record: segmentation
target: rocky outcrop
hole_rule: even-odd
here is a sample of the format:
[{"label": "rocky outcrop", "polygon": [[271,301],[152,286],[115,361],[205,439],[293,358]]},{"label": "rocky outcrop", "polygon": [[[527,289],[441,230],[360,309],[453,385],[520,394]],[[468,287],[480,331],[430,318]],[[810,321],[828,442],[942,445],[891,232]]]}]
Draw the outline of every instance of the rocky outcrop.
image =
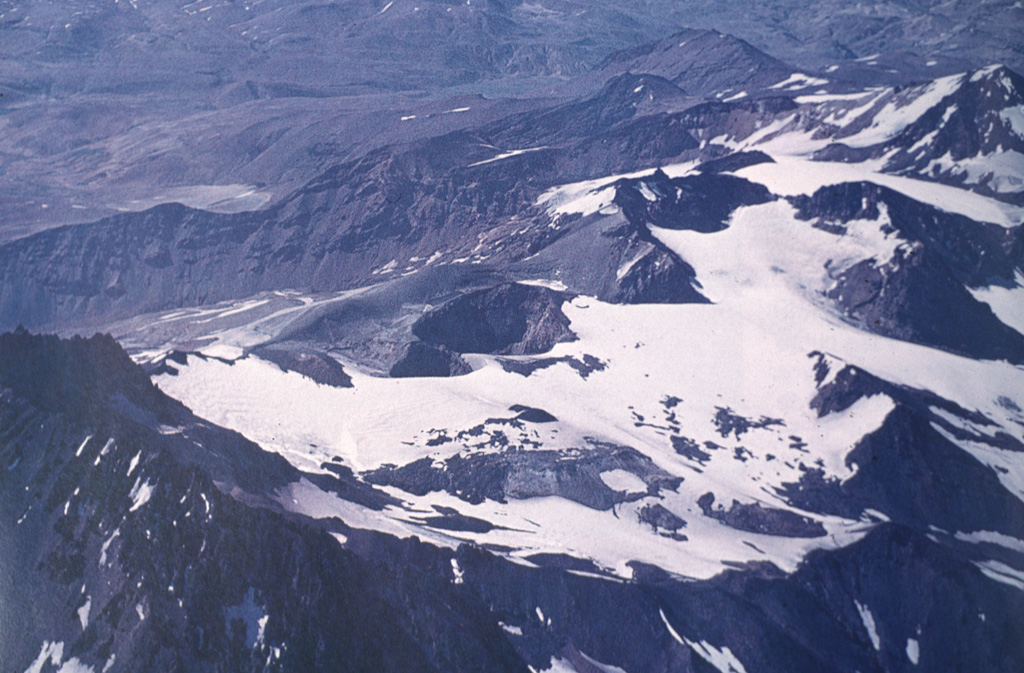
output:
[{"label": "rocky outcrop", "polygon": [[508,355],[538,354],[548,351],[557,343],[576,340],[575,336],[569,328],[569,321],[560,308],[569,297],[564,293],[538,286],[510,283],[462,295],[423,315],[412,327],[413,334],[428,344],[444,347],[456,353],[484,353]]},{"label": "rocky outcrop", "polygon": [[[848,183],[819,189],[813,196],[793,198],[800,218],[812,220],[815,226],[840,236],[848,226],[879,226],[883,233],[902,239],[889,259],[868,258],[845,268],[828,270],[834,282],[824,294],[854,323],[869,331],[980,358],[1009,360],[1016,363],[1024,361],[1024,336],[999,320],[988,305],[974,298],[967,289],[995,285],[1013,287],[1020,264],[1017,233],[992,224],[981,223],[928,206],[885,188],[867,183]],[[942,319],[938,316],[957,316],[953,319]]]},{"label": "rocky outcrop", "polygon": [[[657,467],[650,459],[632,448],[595,442],[584,452],[566,452],[547,450],[510,450],[493,453],[463,455],[457,454],[445,460],[440,466],[429,457],[400,467],[383,467],[364,475],[370,483],[393,486],[418,495],[444,490],[470,503],[479,503],[486,499],[502,502],[512,499],[558,496],[594,509],[607,510],[617,503],[657,493],[662,489],[674,490],[682,480]],[[634,494],[614,490],[601,479],[600,474],[612,470],[625,470],[635,475],[646,484],[647,491]]]}]

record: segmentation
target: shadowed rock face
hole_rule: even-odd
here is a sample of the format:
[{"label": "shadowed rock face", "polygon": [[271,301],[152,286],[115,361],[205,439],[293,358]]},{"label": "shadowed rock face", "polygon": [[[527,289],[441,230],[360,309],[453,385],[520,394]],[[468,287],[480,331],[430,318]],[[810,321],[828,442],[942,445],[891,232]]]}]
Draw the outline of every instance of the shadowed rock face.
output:
[{"label": "shadowed rock face", "polygon": [[649,178],[622,182],[617,192],[615,202],[634,226],[641,227],[651,225],[663,228],[711,233],[727,228],[730,215],[737,207],[765,203],[774,198],[765,187],[733,176],[708,173],[671,179],[660,170]]},{"label": "shadowed rock face", "polygon": [[[649,458],[631,448],[595,442],[583,452],[563,452],[544,450],[515,450],[499,453],[450,457],[440,468],[429,457],[397,468],[386,467],[367,473],[366,478],[370,483],[395,486],[411,493],[421,495],[436,491],[446,491],[470,503],[479,503],[487,499],[503,502],[510,498],[519,499],[553,496],[564,498],[594,509],[606,510],[621,502],[657,492],[661,489],[674,490],[682,480],[658,468]],[[612,489],[602,481],[600,474],[612,470],[625,470],[639,477],[646,485],[647,491],[632,494]]]},{"label": "shadowed rock face", "polygon": [[282,348],[265,347],[252,351],[256,356],[274,363],[284,371],[294,371],[319,383],[336,387],[352,387],[351,377],[345,372],[341,364],[327,354]]},{"label": "shadowed rock face", "polygon": [[902,240],[890,260],[882,262],[872,258],[831,273],[834,283],[826,293],[851,321],[869,331],[980,358],[1004,359],[1017,363],[1024,361],[1024,336],[1000,321],[988,305],[974,298],[966,288],[993,285],[1013,287],[1020,260],[1020,232],[938,210],[883,187],[867,183],[846,183],[819,189],[813,196],[793,198],[799,217],[813,221],[815,226],[840,236],[850,226],[874,226],[870,221],[879,221],[883,232]]},{"label": "shadowed rock face", "polygon": [[825,536],[827,532],[821,524],[793,512],[765,507],[759,503],[743,504],[734,500],[728,510],[721,505],[714,507],[715,497],[711,492],[704,494],[697,502],[705,516],[719,520],[725,525],[735,529],[769,535],[812,538]]},{"label": "shadowed rock face", "polygon": [[413,334],[426,343],[441,346],[458,353],[483,353],[513,355],[536,354],[548,351],[557,343],[577,339],[569,328],[569,321],[561,310],[561,304],[568,298],[566,294],[542,287],[512,283],[469,293],[448,302],[444,305],[425,314],[413,325]]},{"label": "shadowed rock face", "polygon": [[422,342],[412,342],[406,348],[405,352],[389,371],[389,376],[396,378],[415,377],[443,377],[454,376],[469,373],[471,368],[459,355],[440,345],[435,345]]}]

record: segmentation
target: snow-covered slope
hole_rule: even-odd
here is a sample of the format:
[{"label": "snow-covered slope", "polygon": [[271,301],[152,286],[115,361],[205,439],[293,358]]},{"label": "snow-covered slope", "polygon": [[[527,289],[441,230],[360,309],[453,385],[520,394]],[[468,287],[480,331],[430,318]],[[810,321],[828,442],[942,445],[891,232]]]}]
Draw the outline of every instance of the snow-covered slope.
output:
[{"label": "snow-covered slope", "polygon": [[[1023,497],[1024,468],[1014,448],[1024,440],[1017,411],[1024,372],[1006,361],[981,361],[871,333],[838,310],[831,292],[847,270],[866,262],[883,269],[919,243],[893,222],[883,200],[874,214],[823,223],[783,198],[735,209],[721,232],[651,227],[652,235],[693,266],[709,304],[619,306],[578,295],[562,307],[577,339],[540,356],[466,355],[475,371],[453,378],[386,379],[361,373],[351,362],[352,388],[324,386],[252,356],[229,362],[191,355],[175,374],[157,377],[158,385],[210,419],[237,430],[307,470],[339,461],[406,503],[381,512],[358,514],[362,526],[408,533],[446,546],[461,541],[500,546],[512,559],[553,552],[592,562],[597,570],[629,578],[633,561],[654,565],[681,576],[706,578],[738,563],[769,561],[791,573],[810,550],[847,545],[890,516],[883,503],[838,516],[828,507],[801,509],[788,498],[810,472],[841,487],[859,473],[853,449],[884,428],[894,409],[910,406],[904,396],[935,400],[930,417],[964,453],[961,459],[989,471],[1015,499]],[[942,208],[994,219],[1009,217],[1007,206],[959,189],[850,167],[852,176],[874,180]],[[832,170],[824,180],[809,160],[779,156],[778,161],[741,168],[736,174],[761,182],[781,196],[805,190],[811,196],[824,181],[841,182],[844,172]],[[887,383],[899,396],[882,388],[855,395],[841,413],[822,413],[821,400],[834,385],[837,371],[862,371]],[[279,496],[285,505],[315,516],[356,516],[352,504],[298,483]],[[612,191],[601,210],[615,212],[614,193],[645,182],[642,177],[587,185],[587,192]],[[483,524],[431,526],[435,510]],[[517,409],[543,409],[543,422],[528,421]],[[562,198],[560,209],[594,207]],[[1003,533],[1017,528],[1006,518]]]}]

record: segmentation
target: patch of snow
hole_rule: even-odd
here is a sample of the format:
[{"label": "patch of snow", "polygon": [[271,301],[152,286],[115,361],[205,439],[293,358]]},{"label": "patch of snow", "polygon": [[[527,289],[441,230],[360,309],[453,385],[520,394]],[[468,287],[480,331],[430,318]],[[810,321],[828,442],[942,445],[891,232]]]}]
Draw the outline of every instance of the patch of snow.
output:
[{"label": "patch of snow", "polygon": [[64,642],[55,642],[45,641],[38,656],[29,666],[24,673],[40,673],[48,660],[52,666],[59,666],[63,658]]},{"label": "patch of snow", "polygon": [[518,636],[522,636],[522,628],[518,626],[510,625],[506,624],[502,622],[499,622],[499,626],[507,633]]},{"label": "patch of snow", "polygon": [[153,492],[153,486],[149,483],[148,478],[145,482],[141,482],[141,475],[136,481],[130,492],[129,497],[134,501],[128,512],[133,512],[139,509],[149,501]]},{"label": "patch of snow", "polygon": [[453,584],[462,584],[464,581],[464,572],[460,567],[457,559],[453,558],[451,560],[451,564],[453,576]]},{"label": "patch of snow", "polygon": [[556,657],[551,659],[549,667],[538,672],[535,672],[532,667],[528,667],[534,673],[578,673],[577,671],[568,660]]},{"label": "patch of snow", "polygon": [[65,662],[55,673],[93,673],[94,671],[93,667],[82,663],[77,657],[73,657]]},{"label": "patch of snow", "polygon": [[877,172],[868,164],[850,164],[835,162],[818,162],[792,156],[773,155],[776,163],[764,163],[746,167],[735,172],[737,176],[763,185],[779,196],[811,195],[820,187],[848,182],[864,181],[893,189],[911,198],[934,206],[945,211],[962,215],[979,221],[995,223],[1008,228],[1018,225],[1024,218],[1024,208],[1009,205],[967,190],[908,177],[888,175]]},{"label": "patch of snow", "polygon": [[91,597],[87,596],[84,604],[78,608],[77,613],[83,631],[86,629],[89,623],[89,616],[91,608]]},{"label": "patch of snow", "polygon": [[1024,592],[1024,572],[1016,569],[1001,562],[993,560],[979,562],[974,563],[985,575],[994,580],[1009,585]]},{"label": "patch of snow", "polygon": [[102,545],[98,566],[102,568],[106,563],[108,550],[113,541],[121,534],[118,527]]},{"label": "patch of snow", "polygon": [[1019,138],[1024,139],[1024,106],[1017,106],[1004,109],[999,113],[1000,118],[1004,121]]},{"label": "patch of snow", "polygon": [[870,91],[857,92],[842,94],[825,93],[821,94],[809,94],[798,96],[793,99],[797,104],[814,104],[828,102],[843,101],[860,100],[870,96],[876,95],[876,92]]},{"label": "patch of snow", "polygon": [[688,643],[683,639],[669,622],[663,610],[659,608],[659,615],[662,621],[670,634],[679,644],[684,645]]},{"label": "patch of snow", "polygon": [[1024,554],[1024,541],[1014,537],[993,531],[975,531],[970,533],[958,532],[954,535],[956,539],[962,541],[976,544],[981,543],[986,543],[998,545],[1011,550]]},{"label": "patch of snow", "polygon": [[792,90],[814,86],[820,86],[828,83],[828,80],[812,77],[803,73],[793,73],[787,78],[769,87],[769,89],[781,89]]},{"label": "patch of snow", "polygon": [[88,435],[82,442],[76,451],[75,454],[76,457],[80,456],[88,443],[93,436],[94,435]]},{"label": "patch of snow", "polygon": [[600,473],[600,479],[611,489],[628,493],[645,492],[647,489],[646,483],[639,477],[632,473],[622,469],[616,469]]},{"label": "patch of snow", "polygon": [[915,666],[919,664],[920,651],[918,639],[908,638],[906,646],[906,654],[909,661]]},{"label": "patch of snow", "polygon": [[141,451],[139,451],[131,460],[127,474],[130,478],[131,475],[138,466],[141,455]]},{"label": "patch of snow", "polygon": [[865,147],[877,144],[895,136],[906,127],[918,120],[921,116],[959,88],[964,80],[964,75],[954,75],[935,80],[923,86],[908,90],[896,96],[880,109],[872,115],[871,124],[850,136],[840,138],[841,142],[851,147]]},{"label": "patch of snow", "polygon": [[867,605],[863,605],[855,601],[856,607],[873,646],[876,651],[880,651],[880,638],[876,628],[876,624],[873,615]]},{"label": "patch of snow", "polygon": [[696,642],[688,639],[684,639],[694,652],[715,668],[722,673],[747,673],[744,667],[727,646],[719,649],[704,641]]},{"label": "patch of snow", "polygon": [[488,159],[469,164],[468,167],[474,167],[489,164],[501,160],[528,153],[547,149],[547,146],[541,146],[539,147],[527,148],[507,151]]},{"label": "patch of snow", "polygon": [[1001,64],[991,64],[983,68],[979,69],[972,74],[970,78],[970,82],[979,82],[991,75],[1002,67]]}]

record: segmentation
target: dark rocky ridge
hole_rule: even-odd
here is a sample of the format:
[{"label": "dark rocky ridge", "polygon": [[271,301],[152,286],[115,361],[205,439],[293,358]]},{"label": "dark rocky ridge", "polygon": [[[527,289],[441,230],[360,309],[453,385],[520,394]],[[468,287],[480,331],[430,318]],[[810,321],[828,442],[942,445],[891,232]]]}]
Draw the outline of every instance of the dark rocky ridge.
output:
[{"label": "dark rocky ridge", "polygon": [[705,516],[718,520],[725,525],[738,530],[789,537],[823,537],[828,533],[820,523],[790,511],[763,506],[759,503],[746,504],[733,500],[729,508],[725,509],[723,505],[714,506],[715,498],[714,494],[709,492],[698,498],[698,505]]},{"label": "dark rocky ridge", "polygon": [[775,198],[762,186],[734,176],[705,173],[671,179],[659,169],[649,178],[623,181],[618,185],[615,200],[631,223],[639,229],[646,230],[647,224],[663,228],[711,233],[725,229],[730,215],[738,207],[765,203]]},{"label": "dark rocky ridge", "polygon": [[[907,242],[898,247],[892,259],[882,264],[872,258],[831,274],[836,282],[826,293],[855,324],[875,333],[929,345],[980,358],[1004,359],[1017,363],[1024,361],[1024,336],[999,321],[989,306],[975,299],[966,289],[995,285],[1014,287],[1016,271],[1022,268],[1021,231],[978,222],[917,202],[892,190],[869,183],[846,183],[819,189],[812,197],[793,197],[800,218],[814,220],[816,226],[840,235],[852,220],[877,220],[884,205],[890,223],[883,230]],[[935,319],[944,315],[956,315],[954,320]]]},{"label": "dark rocky ridge", "polygon": [[423,315],[412,327],[412,333],[426,343],[442,346],[458,353],[484,353],[508,355],[538,354],[548,351],[557,343],[576,340],[577,336],[569,329],[569,321],[562,311],[560,306],[571,297],[565,293],[538,286],[511,283],[469,293],[449,301],[442,306]]},{"label": "dark rocky ridge", "polygon": [[[388,466],[366,473],[365,478],[372,484],[395,486],[410,493],[421,495],[436,491],[445,491],[471,503],[479,503],[486,499],[503,502],[509,498],[520,499],[550,496],[558,496],[594,509],[608,510],[618,503],[657,493],[662,489],[674,490],[682,480],[657,467],[649,458],[631,448],[594,441],[587,448],[568,451],[526,450],[518,446],[501,452],[465,455],[457,454],[443,461],[443,466],[436,466],[434,460],[426,458],[399,467]],[[627,471],[644,481],[647,488],[646,492],[630,493],[614,490],[601,480],[601,473],[618,469]]]},{"label": "dark rocky ridge", "polygon": [[[820,151],[816,156],[824,160],[861,161],[886,157],[885,172],[918,176],[974,190],[991,197],[1020,205],[1024,200],[1020,189],[1024,182],[1010,170],[996,168],[999,173],[1008,174],[1010,183],[995,179],[993,172],[980,171],[972,178],[969,171],[960,171],[941,166],[941,162],[955,162],[1005,152],[1024,152],[1024,138],[1004,113],[1024,104],[1024,77],[1003,65],[967,73],[952,92],[909,124],[891,139],[869,147],[851,148],[845,145],[840,136],[836,143]],[[852,127],[845,133],[853,133],[860,129]]]},{"label": "dark rocky ridge", "polygon": [[[821,387],[811,406],[821,416],[843,412],[862,398],[885,393],[896,405],[879,428],[861,439],[847,456],[847,465],[857,465],[856,474],[842,483],[823,480],[819,471],[810,469],[798,484],[794,484],[783,494],[794,506],[811,511],[857,517],[866,507],[885,512],[896,522],[925,532],[930,525],[949,531],[999,530],[1016,537],[1024,535],[1024,504],[1000,484],[997,474],[939,432],[1009,451],[1024,451],[1024,445],[1007,435],[966,433],[932,410],[937,409],[986,428],[992,421],[926,391],[891,384],[859,368],[842,364],[828,385]],[[820,381],[829,371],[820,354],[811,354],[818,358]]]}]

